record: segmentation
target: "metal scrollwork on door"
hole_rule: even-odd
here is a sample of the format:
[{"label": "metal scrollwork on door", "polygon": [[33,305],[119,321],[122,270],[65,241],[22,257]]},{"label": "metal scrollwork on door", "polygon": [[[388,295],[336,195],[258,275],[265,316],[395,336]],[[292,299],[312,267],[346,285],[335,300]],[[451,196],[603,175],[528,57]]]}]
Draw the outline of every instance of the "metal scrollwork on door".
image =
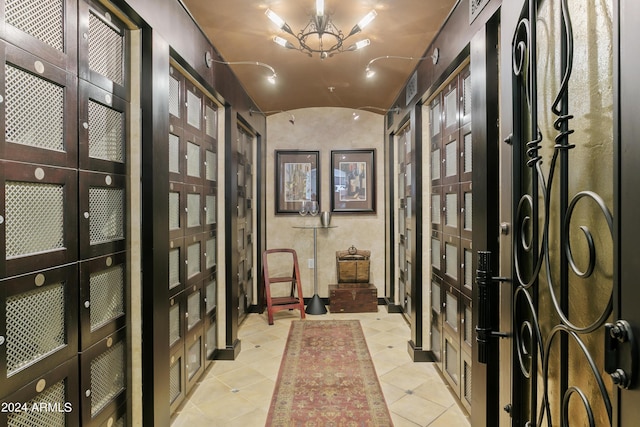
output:
[{"label": "metal scrollwork on door", "polygon": [[612,263],[613,217],[608,205],[612,201],[613,184],[610,190],[603,190],[605,180],[613,181],[612,156],[603,160],[603,168],[596,168],[599,153],[607,151],[606,145],[612,145],[612,125],[607,116],[613,100],[609,89],[591,91],[589,84],[594,81],[599,85],[610,64],[612,54],[592,53],[593,45],[598,51],[599,41],[592,41],[593,21],[611,23],[611,1],[593,2],[562,0],[529,0],[516,28],[512,46],[514,90],[514,133],[512,138],[514,157],[514,253],[513,331],[514,337],[513,399],[511,413],[518,425],[607,425],[612,421],[611,380],[605,372],[602,346],[606,322],[611,320],[613,290]]}]

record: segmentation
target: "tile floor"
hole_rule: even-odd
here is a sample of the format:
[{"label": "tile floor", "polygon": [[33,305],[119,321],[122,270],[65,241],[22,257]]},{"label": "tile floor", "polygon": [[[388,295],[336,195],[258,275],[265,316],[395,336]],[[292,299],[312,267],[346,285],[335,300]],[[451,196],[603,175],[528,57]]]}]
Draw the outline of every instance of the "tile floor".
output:
[{"label": "tile floor", "polygon": [[[240,326],[238,334],[241,344],[241,352],[235,361],[217,361],[212,364],[173,419],[171,427],[211,427],[215,426],[234,427],[263,427],[265,423],[291,321],[299,318],[299,311],[283,311],[275,314],[275,325],[268,326],[266,314],[250,314]],[[395,427],[407,427],[424,426],[435,427],[470,426],[469,421],[438,373],[434,365],[430,363],[413,363],[407,351],[407,342],[410,336],[409,326],[400,314],[387,314],[385,306],[379,306],[378,313],[307,315],[307,320],[336,319],[358,319],[361,323]]]}]

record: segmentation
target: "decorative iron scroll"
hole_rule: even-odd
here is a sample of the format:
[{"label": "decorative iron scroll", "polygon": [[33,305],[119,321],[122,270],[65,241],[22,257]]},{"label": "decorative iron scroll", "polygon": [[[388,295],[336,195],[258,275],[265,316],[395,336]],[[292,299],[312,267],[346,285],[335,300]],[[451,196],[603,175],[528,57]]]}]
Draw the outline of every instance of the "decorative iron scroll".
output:
[{"label": "decorative iron scroll", "polygon": [[[526,10],[517,25],[512,44],[512,58],[513,76],[519,85],[514,98],[514,169],[529,167],[530,182],[518,188],[520,197],[515,204],[513,253],[514,259],[513,327],[514,335],[514,348],[517,358],[513,374],[517,384],[527,388],[526,398],[529,402],[520,402],[521,420],[527,425],[553,425],[552,412],[559,417],[559,425],[570,425],[569,408],[572,397],[579,399],[589,425],[595,425],[594,404],[605,408],[610,424],[612,419],[612,403],[599,366],[585,343],[586,336],[603,328],[612,311],[613,285],[606,306],[583,326],[570,321],[568,313],[568,278],[571,273],[580,281],[593,276],[598,252],[593,234],[587,225],[572,222],[574,211],[584,203],[594,204],[608,226],[609,235],[613,236],[613,217],[603,198],[593,191],[580,191],[570,197],[568,183],[569,155],[576,145],[569,142],[574,131],[569,124],[573,117],[568,111],[569,85],[573,70],[574,38],[568,0],[560,0],[560,27],[563,32],[559,49],[562,73],[556,95],[550,108],[555,118],[553,127],[557,132],[552,146],[553,150],[547,172],[542,169],[543,158],[540,151],[550,142],[545,140],[539,126],[537,98],[538,94],[538,32],[549,28],[538,28],[538,0],[528,0]],[[585,375],[591,375],[593,386],[592,390],[583,390],[580,386],[569,384],[569,374],[565,373],[564,380],[554,381],[555,393],[550,393],[550,354],[554,345],[560,345],[561,368],[568,372],[568,354],[569,342],[574,352],[582,353],[580,361],[586,361],[581,367]],[[586,268],[581,270],[574,258],[569,231],[577,226],[584,237],[587,257]],[[550,240],[550,229],[556,226],[561,230],[552,229],[559,236],[561,249],[554,252]],[[554,326],[543,328],[540,316],[559,319]],[[549,301],[549,313],[539,313],[539,297]],[[559,224],[552,224],[551,214],[557,214],[560,219]],[[558,274],[553,266],[559,262],[565,266]],[[547,285],[546,289],[539,287],[542,279]]]}]

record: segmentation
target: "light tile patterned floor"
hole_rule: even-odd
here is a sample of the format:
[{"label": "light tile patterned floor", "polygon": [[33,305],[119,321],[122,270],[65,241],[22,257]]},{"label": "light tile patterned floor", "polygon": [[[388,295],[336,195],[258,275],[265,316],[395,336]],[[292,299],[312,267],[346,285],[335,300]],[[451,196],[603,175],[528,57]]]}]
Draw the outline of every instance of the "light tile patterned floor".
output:
[{"label": "light tile patterned floor", "polygon": [[[242,350],[235,361],[215,361],[174,417],[171,427],[260,427],[264,427],[291,321],[299,318],[299,311],[283,311],[275,314],[275,325],[268,326],[266,314],[250,314],[240,327],[238,332]],[[401,314],[388,314],[385,307],[380,306],[378,313],[307,315],[307,320],[338,319],[358,319],[361,323],[395,427],[427,426],[432,427],[467,427],[471,424],[434,367],[432,363],[413,363],[407,351],[407,343],[410,337],[410,329]]]}]

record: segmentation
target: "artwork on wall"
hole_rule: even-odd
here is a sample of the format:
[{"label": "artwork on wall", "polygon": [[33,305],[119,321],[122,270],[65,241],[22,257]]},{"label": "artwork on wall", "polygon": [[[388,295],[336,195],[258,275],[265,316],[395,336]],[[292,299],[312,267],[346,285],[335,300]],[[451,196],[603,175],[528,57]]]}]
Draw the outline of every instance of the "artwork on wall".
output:
[{"label": "artwork on wall", "polygon": [[331,212],[375,213],[375,149],[359,149],[357,150],[332,150],[331,155],[331,187],[332,191]]},{"label": "artwork on wall", "polygon": [[276,200],[275,209],[275,214],[288,214],[293,213],[298,214],[303,203],[309,203],[315,200],[319,206],[320,181],[319,172],[319,151],[276,150],[275,155]]}]

